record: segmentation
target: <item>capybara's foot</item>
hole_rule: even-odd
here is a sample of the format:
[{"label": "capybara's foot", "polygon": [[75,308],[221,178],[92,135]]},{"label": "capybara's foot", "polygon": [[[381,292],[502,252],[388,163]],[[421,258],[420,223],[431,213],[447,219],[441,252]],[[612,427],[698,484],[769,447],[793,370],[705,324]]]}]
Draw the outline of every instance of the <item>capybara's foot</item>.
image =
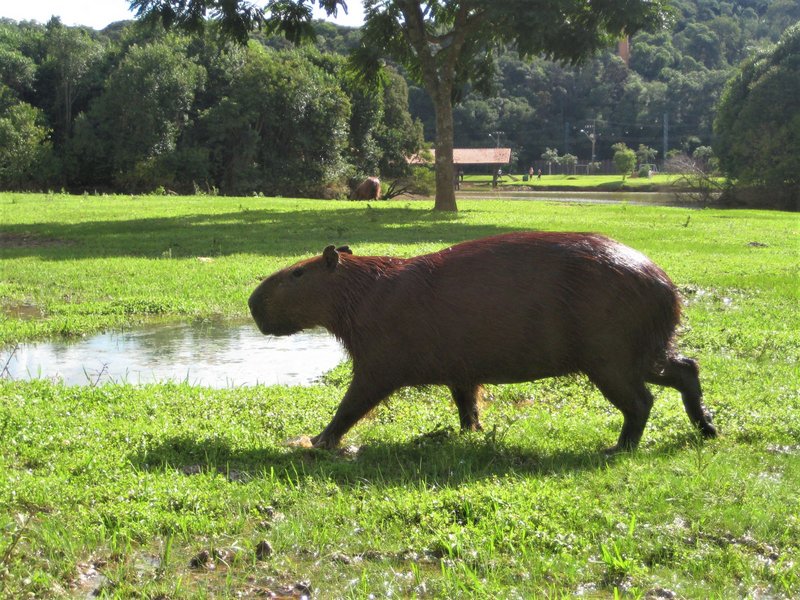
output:
[{"label": "capybara's foot", "polygon": [[462,424],[461,429],[462,432],[482,432],[483,428],[481,424],[477,420],[470,423]]},{"label": "capybara's foot", "polygon": [[605,449],[603,453],[607,456],[610,456],[621,453],[628,452],[632,452],[636,450],[638,446],[638,444],[628,441],[618,441],[618,443],[611,447]]},{"label": "capybara's foot", "polygon": [[324,432],[320,434],[311,438],[311,447],[319,449],[335,450],[338,445],[338,440],[332,440],[324,435]]},{"label": "capybara's foot", "polygon": [[714,438],[718,437],[718,432],[715,426],[709,422],[705,422],[700,425],[700,431],[703,437],[707,439]]},{"label": "capybara's foot", "polygon": [[621,446],[618,444],[614,444],[616,445],[603,449],[603,455],[607,457],[611,457],[620,454],[625,453],[632,452],[636,449],[628,446]]}]

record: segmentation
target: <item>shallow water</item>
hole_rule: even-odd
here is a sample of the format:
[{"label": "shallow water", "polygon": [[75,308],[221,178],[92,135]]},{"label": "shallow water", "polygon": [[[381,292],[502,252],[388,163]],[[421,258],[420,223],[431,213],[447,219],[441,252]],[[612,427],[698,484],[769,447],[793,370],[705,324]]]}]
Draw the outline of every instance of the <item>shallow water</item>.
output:
[{"label": "shallow water", "polygon": [[138,384],[171,381],[217,388],[263,384],[308,385],[346,358],[346,353],[338,341],[323,330],[313,330],[285,337],[263,336],[252,323],[237,325],[226,323],[203,322],[196,324],[156,325],[124,332],[110,332],[74,341],[59,341],[20,345],[8,361],[11,350],[0,352],[0,368],[8,362],[6,376],[16,380],[40,378],[59,379],[70,385],[87,385],[110,382]]},{"label": "shallow water", "polygon": [[543,190],[487,190],[468,190],[456,192],[457,198],[462,199],[505,199],[558,202],[581,204],[618,204],[622,203],[638,205],[665,206],[678,206],[698,208],[702,208],[702,204],[687,199],[682,199],[673,192],[644,192],[616,191],[612,192],[571,190],[567,191]]}]

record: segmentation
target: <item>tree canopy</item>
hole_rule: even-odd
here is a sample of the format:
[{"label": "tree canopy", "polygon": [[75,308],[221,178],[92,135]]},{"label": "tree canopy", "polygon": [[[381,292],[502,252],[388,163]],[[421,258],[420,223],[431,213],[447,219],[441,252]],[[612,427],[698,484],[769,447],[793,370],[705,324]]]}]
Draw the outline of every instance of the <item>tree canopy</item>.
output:
[{"label": "tree canopy", "polygon": [[346,196],[348,183],[372,174],[390,178],[407,175],[410,169],[403,157],[418,151],[422,142],[421,126],[408,112],[408,88],[402,77],[390,67],[380,90],[367,89],[352,76],[344,56],[320,52],[314,47],[275,49],[254,38],[246,46],[226,43],[213,34],[180,35],[134,22],[99,33],[87,29],[64,27],[56,18],[43,27],[32,24],[13,25],[0,21],[0,184],[7,189],[54,189],[138,192],[161,190],[330,197]]},{"label": "tree canopy", "polygon": [[731,80],[726,85],[715,124],[716,138],[714,148],[724,173],[741,184],[782,188],[793,193],[796,203],[800,181],[800,90],[800,21],[787,30],[775,46],[760,51],[744,62]]},{"label": "tree canopy", "polygon": [[627,176],[631,174],[636,164],[637,159],[636,154],[632,149],[628,148],[626,144],[620,142],[613,145],[614,153],[613,159],[616,169],[622,176],[624,181]]},{"label": "tree canopy", "polygon": [[[546,3],[534,3],[527,0],[392,0],[364,0],[365,22],[361,43],[353,54],[353,61],[366,80],[376,77],[382,57],[387,56],[399,62],[413,79],[422,85],[432,100],[436,123],[436,209],[456,210],[453,182],[453,104],[462,97],[467,84],[485,89],[494,72],[493,51],[503,44],[512,43],[521,56],[541,54],[549,58],[576,63],[625,34],[631,34],[643,29],[656,29],[663,21],[665,0],[638,0],[586,2],[582,0],[551,0]],[[222,31],[238,37],[243,27],[264,24],[270,31],[281,31],[291,38],[301,38],[306,32],[304,23],[310,21],[312,0],[270,0],[261,11],[246,0],[132,0],[131,4],[144,19],[160,19],[167,26],[175,24],[194,29],[208,15],[220,22]],[[330,12],[345,6],[344,0],[319,0],[318,4]]]},{"label": "tree canopy", "polygon": [[[63,25],[55,18],[44,25],[0,19],[0,127],[2,131],[0,188],[138,193],[164,188],[186,193],[197,189],[228,194],[259,193],[343,197],[349,182],[370,175],[407,180],[406,156],[417,151],[423,139],[436,138],[436,111],[429,93],[404,65],[388,57],[383,63],[381,86],[363,85],[368,72],[347,56],[366,49],[361,28],[348,28],[321,21],[313,22],[314,46],[297,47],[291,40],[264,30],[250,32],[247,45],[225,42],[217,20],[200,20],[205,32],[186,35],[141,21],[117,22],[100,31]],[[552,169],[582,173],[595,153],[601,170],[611,172],[612,145],[621,141],[631,148],[648,149],[660,163],[678,149],[693,156],[721,139],[711,131],[718,100],[743,59],[764,53],[759,49],[779,41],[790,19],[800,20],[800,3],[760,0],[676,0],[668,28],[631,36],[629,65],[609,46],[578,64],[551,61],[543,55],[521,57],[513,44],[494,46],[471,79],[454,86],[453,143],[460,148],[495,145],[488,135],[502,131],[502,145],[513,148],[511,169],[548,168],[540,156],[550,147],[562,159]],[[305,84],[318,94],[302,113],[294,107]],[[719,54],[700,53],[703,44],[694,39],[711,35],[719,42]],[[793,100],[794,79],[781,79],[785,93],[779,102]],[[366,57],[374,65],[390,55],[382,50]],[[331,98],[337,99],[329,115],[319,115]],[[565,155],[577,156],[575,166],[563,160]],[[264,116],[263,107],[270,106],[273,114]],[[713,168],[716,160],[703,159]]]}]

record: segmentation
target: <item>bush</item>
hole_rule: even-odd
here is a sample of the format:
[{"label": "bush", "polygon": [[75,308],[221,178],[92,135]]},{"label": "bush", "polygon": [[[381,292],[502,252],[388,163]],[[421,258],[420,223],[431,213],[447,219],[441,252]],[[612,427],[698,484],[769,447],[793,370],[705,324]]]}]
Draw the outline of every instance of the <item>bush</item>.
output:
[{"label": "bush", "polygon": [[781,194],[791,198],[800,184],[800,156],[797,151],[800,140],[800,99],[794,90],[800,89],[800,23],[786,29],[776,46],[756,52],[743,63],[728,83],[720,101],[714,127],[715,134],[714,151],[719,159],[719,166],[724,174],[738,185],[777,189],[786,188]]},{"label": "bush", "polygon": [[6,189],[32,189],[46,182],[47,176],[53,161],[51,143],[47,140],[51,132],[41,123],[45,120],[41,111],[26,103],[11,105],[7,110],[0,112],[0,186]]},{"label": "bush", "polygon": [[613,161],[618,172],[622,174],[623,180],[632,172],[636,164],[636,155],[634,151],[621,142],[620,142],[613,145],[612,147],[615,151],[613,158]]},{"label": "bush", "polygon": [[390,183],[381,198],[387,200],[402,194],[408,194],[422,196],[433,196],[436,190],[435,171],[427,166],[417,166],[412,169],[410,175],[396,179]]}]

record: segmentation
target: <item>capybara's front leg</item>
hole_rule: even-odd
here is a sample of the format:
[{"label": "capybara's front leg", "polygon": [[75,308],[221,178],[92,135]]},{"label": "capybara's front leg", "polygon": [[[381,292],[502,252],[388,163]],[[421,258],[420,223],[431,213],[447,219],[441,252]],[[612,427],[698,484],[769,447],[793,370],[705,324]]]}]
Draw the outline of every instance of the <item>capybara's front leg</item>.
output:
[{"label": "capybara's front leg", "polygon": [[355,377],[341,402],[332,420],[319,435],[310,439],[314,448],[336,449],[341,439],[352,427],[384,398],[389,392],[377,392],[375,386],[367,385]]},{"label": "capybara's front leg", "polygon": [[653,403],[653,397],[643,382],[634,382],[607,376],[603,378],[595,376],[592,379],[608,400],[622,412],[624,417],[623,426],[616,445],[608,449],[606,453],[615,453],[621,451],[628,451],[636,449],[644,431]]}]

